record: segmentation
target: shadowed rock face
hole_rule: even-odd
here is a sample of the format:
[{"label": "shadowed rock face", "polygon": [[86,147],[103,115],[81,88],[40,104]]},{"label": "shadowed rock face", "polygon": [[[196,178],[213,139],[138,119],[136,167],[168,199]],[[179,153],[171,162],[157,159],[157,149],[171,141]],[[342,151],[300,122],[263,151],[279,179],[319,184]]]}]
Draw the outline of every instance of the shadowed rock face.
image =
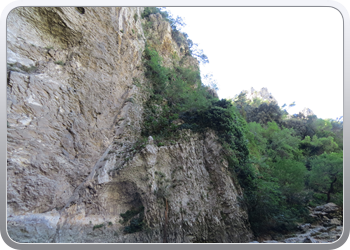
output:
[{"label": "shadowed rock face", "polygon": [[[249,242],[252,237],[245,209],[239,205],[240,187],[228,177],[226,163],[221,152],[221,147],[214,134],[209,132],[201,136],[184,131],[182,139],[169,146],[157,147],[150,140],[145,149],[137,151],[134,146],[140,135],[142,121],[143,103],[148,99],[143,87],[145,81],[141,57],[145,44],[141,15],[143,8],[34,8],[17,8],[9,14],[7,22],[7,60],[8,64],[7,105],[8,138],[7,145],[7,199],[8,233],[13,240],[19,242]],[[171,64],[172,53],[176,52],[185,65],[196,66],[195,59],[181,54],[180,49],[171,38],[171,31],[166,24],[156,25],[152,32],[157,35],[167,64]],[[139,232],[126,234],[123,229],[130,224],[132,219],[123,225],[121,213],[142,208],[134,219],[143,217],[144,229]],[[155,24],[162,23],[158,15],[151,18]]]}]

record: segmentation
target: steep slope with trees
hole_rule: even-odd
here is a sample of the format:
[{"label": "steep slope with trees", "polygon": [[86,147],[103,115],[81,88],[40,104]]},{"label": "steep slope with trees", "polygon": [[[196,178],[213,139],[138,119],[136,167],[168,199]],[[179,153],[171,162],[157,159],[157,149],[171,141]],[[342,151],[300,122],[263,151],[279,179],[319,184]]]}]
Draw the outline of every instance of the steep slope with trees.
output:
[{"label": "steep slope with trees", "polygon": [[303,113],[289,115],[284,105],[280,108],[275,101],[266,101],[259,97],[247,99],[247,92],[241,92],[232,102],[239,112],[247,121],[247,134],[249,153],[249,161],[255,169],[255,179],[252,186],[245,190],[247,206],[249,207],[249,216],[252,227],[256,235],[267,233],[268,231],[285,232],[296,228],[297,223],[312,222],[312,218],[309,217],[309,208],[326,203],[333,202],[342,207],[343,195],[343,147],[343,133],[342,120],[322,119],[313,114],[306,117]]}]

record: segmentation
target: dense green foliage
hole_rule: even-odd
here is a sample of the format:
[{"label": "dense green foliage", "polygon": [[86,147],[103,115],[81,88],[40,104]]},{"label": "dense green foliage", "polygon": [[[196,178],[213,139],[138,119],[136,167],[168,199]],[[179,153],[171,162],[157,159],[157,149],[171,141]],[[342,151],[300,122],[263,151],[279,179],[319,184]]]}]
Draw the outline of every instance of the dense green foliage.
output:
[{"label": "dense green foliage", "polygon": [[248,132],[246,136],[249,141],[248,145],[250,162],[257,171],[256,177],[245,193],[245,200],[249,210],[250,221],[253,229],[256,234],[271,230],[280,231],[292,229],[298,221],[308,220],[308,213],[307,206],[314,206],[330,202],[342,205],[342,175],[343,171],[342,148],[342,121],[319,119],[315,116],[304,117],[301,113],[288,118],[286,110],[282,110],[276,103],[271,103],[254,100],[247,100],[243,92],[233,102],[242,116],[246,117]]},{"label": "dense green foliage", "polygon": [[187,69],[180,66],[174,66],[174,68],[167,68],[162,66],[162,61],[157,52],[153,49],[146,47],[144,54],[144,63],[146,70],[145,75],[150,81],[151,85],[149,89],[150,93],[149,101],[146,104],[145,118],[144,122],[145,124],[143,132],[144,135],[155,135],[168,136],[177,130],[177,126],[171,122],[177,119],[181,113],[191,110],[196,110],[200,111],[208,108],[211,103],[212,96],[207,91],[207,87],[201,84],[199,72],[193,69]]},{"label": "dense green foliage", "polygon": [[[180,130],[187,129],[203,134],[208,129],[215,131],[223,146],[223,152],[228,162],[231,177],[238,180],[244,191],[244,197],[239,201],[248,208],[250,222],[255,235],[271,230],[282,231],[293,229],[297,222],[308,220],[308,206],[315,206],[330,201],[342,206],[343,140],[343,130],[342,121],[317,119],[316,115],[305,117],[301,113],[288,117],[288,112],[276,104],[258,99],[248,100],[243,92],[233,100],[220,100],[212,93],[211,88],[203,84],[198,70],[194,68],[185,68],[179,64],[174,63],[172,67],[163,67],[162,59],[153,47],[148,44],[145,49],[143,59],[145,74],[149,84],[146,88],[149,93],[149,98],[145,106],[144,121],[142,132],[143,137],[152,136],[158,145],[164,145],[178,138]],[[147,19],[151,14],[159,13],[170,22],[175,34],[180,33],[176,27],[184,24],[179,20],[171,19],[170,15],[155,8],[146,8],[142,18]],[[189,49],[193,46],[192,40],[187,39],[186,43]],[[136,218],[133,223],[133,230],[137,230],[138,222]],[[292,103],[290,107],[296,104]]]}]

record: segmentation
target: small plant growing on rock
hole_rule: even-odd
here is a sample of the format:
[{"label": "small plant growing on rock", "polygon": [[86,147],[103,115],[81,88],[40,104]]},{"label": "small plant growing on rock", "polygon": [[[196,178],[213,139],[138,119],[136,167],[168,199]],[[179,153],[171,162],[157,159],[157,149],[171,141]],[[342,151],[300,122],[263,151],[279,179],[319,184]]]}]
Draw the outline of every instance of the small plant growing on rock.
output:
[{"label": "small plant growing on rock", "polygon": [[139,218],[135,218],[131,219],[130,224],[130,225],[125,227],[124,229],[124,233],[132,233],[142,231],[144,224],[145,224],[143,220],[144,219],[143,212],[142,215],[139,216]]},{"label": "small plant growing on rock", "polygon": [[128,222],[131,218],[140,213],[144,210],[144,207],[142,206],[136,209],[129,210],[124,213],[121,213],[120,216],[124,219],[119,221],[121,224],[124,224]]},{"label": "small plant growing on rock", "polygon": [[133,83],[132,84],[138,87],[142,87],[141,86],[140,82],[138,78],[134,77],[133,79]]},{"label": "small plant growing on rock", "polygon": [[38,67],[34,66],[35,65],[30,65],[30,67],[25,67],[24,65],[23,70],[26,71],[28,73],[33,73],[37,71]]},{"label": "small plant growing on rock", "polygon": [[93,230],[100,228],[101,228],[105,225],[103,223],[98,225],[93,226]]},{"label": "small plant growing on rock", "polygon": [[134,103],[134,99],[131,97],[132,98],[128,98],[125,102],[129,102]]},{"label": "small plant growing on rock", "polygon": [[162,178],[164,178],[166,175],[163,173],[159,171],[155,171],[155,174],[158,175]]},{"label": "small plant growing on rock", "polygon": [[129,225],[125,226],[123,232],[129,234],[127,233],[132,233],[140,231],[142,231],[144,224],[145,226],[144,219],[144,207],[142,206],[137,209],[133,210],[129,210],[125,213],[120,214],[120,216],[124,219],[118,222],[124,225],[125,225],[130,221]]},{"label": "small plant growing on rock", "polygon": [[65,66],[65,63],[62,61],[55,61],[55,64],[63,66]]}]

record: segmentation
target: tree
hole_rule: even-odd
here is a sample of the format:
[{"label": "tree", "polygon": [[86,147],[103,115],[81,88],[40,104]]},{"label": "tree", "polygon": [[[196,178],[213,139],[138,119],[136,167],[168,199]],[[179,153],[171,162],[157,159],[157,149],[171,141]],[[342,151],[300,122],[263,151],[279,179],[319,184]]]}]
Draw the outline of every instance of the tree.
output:
[{"label": "tree", "polygon": [[294,100],[293,103],[292,103],[288,105],[289,109],[290,107],[294,107],[296,105]]},{"label": "tree", "polygon": [[290,159],[282,159],[284,160],[279,160],[273,165],[273,169],[272,174],[278,181],[282,193],[286,198],[287,202],[292,204],[300,202],[300,194],[304,188],[305,178],[307,171],[304,164],[301,162]]},{"label": "tree", "polygon": [[209,63],[209,59],[208,58],[204,53],[202,49],[199,49],[198,45],[197,43],[193,43],[193,41],[189,39],[187,39],[187,43],[190,55],[194,56],[200,63],[204,64]]},{"label": "tree", "polygon": [[334,152],[329,154],[325,153],[311,160],[311,169],[309,183],[310,187],[314,189],[318,193],[324,194],[326,197],[326,203],[331,202],[332,196],[342,191],[343,162],[343,152],[338,153],[334,153]]},{"label": "tree", "polygon": [[328,153],[336,151],[338,148],[338,146],[333,137],[329,136],[326,138],[318,138],[316,134],[312,138],[312,139],[308,136],[306,136],[304,140],[301,141],[300,145],[300,149],[302,149],[305,156],[311,156],[320,155],[324,153],[324,152]]},{"label": "tree", "polygon": [[249,149],[251,156],[258,157],[256,158],[261,158],[265,154],[267,143],[267,139],[263,136],[264,134],[264,129],[261,125],[261,124],[254,122],[252,122],[247,124],[248,131],[247,136]]},{"label": "tree", "polygon": [[300,144],[300,139],[294,136],[294,130],[285,128],[281,129],[278,126],[275,122],[268,122],[267,128],[265,132],[265,136],[268,140],[267,150],[267,154],[273,161],[281,159],[290,159],[292,158],[297,159],[300,157],[301,153],[298,148],[299,142]]}]

